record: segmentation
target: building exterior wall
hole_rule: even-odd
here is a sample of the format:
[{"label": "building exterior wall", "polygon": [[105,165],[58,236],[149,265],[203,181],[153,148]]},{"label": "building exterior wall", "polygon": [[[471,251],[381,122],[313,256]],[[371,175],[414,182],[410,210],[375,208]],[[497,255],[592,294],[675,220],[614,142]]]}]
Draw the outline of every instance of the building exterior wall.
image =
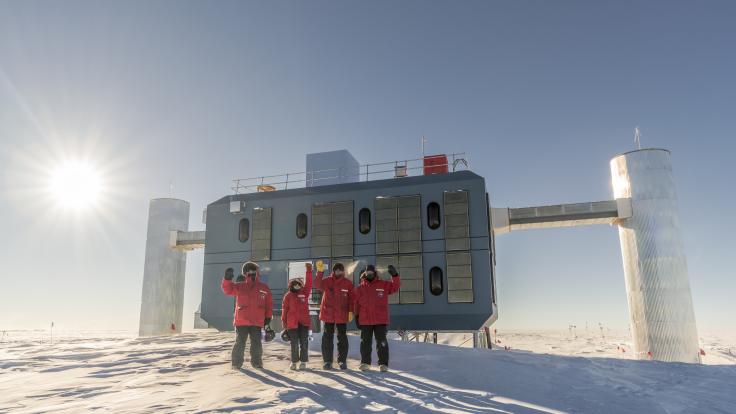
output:
[{"label": "building exterior wall", "polygon": [[[275,314],[280,313],[280,302],[286,288],[289,263],[293,261],[316,260],[324,256],[313,257],[312,240],[312,210],[315,205],[352,201],[353,248],[351,257],[339,257],[356,283],[361,269],[369,263],[383,262],[387,255],[376,254],[376,221],[375,206],[377,197],[420,196],[421,250],[410,254],[421,254],[423,284],[413,283],[423,289],[422,299],[423,303],[397,303],[391,305],[391,329],[460,331],[478,329],[493,318],[493,272],[490,248],[488,212],[484,179],[468,170],[455,173],[382,180],[261,193],[245,194],[229,196],[208,205],[202,298],[202,316],[211,326],[221,330],[231,329],[234,299],[223,295],[220,289],[220,282],[226,268],[231,267],[238,272],[243,262],[251,257],[251,239],[241,243],[238,237],[238,222],[243,218],[250,218],[254,208],[272,208],[271,260],[261,262],[262,279],[273,290]],[[426,217],[428,203],[438,202],[444,218],[444,192],[464,190],[468,193],[469,241],[467,252],[471,255],[473,297],[471,302],[452,303],[448,300],[447,255],[444,224],[435,229],[429,228]],[[427,283],[429,270],[436,265],[443,270],[444,290],[438,297],[432,294]],[[367,207],[371,212],[371,229],[366,235],[359,232],[359,211]],[[309,234],[300,239],[296,234],[296,218],[302,212],[309,217]],[[233,199],[245,202],[242,213],[230,214],[229,204]],[[401,261],[401,252],[397,261]]]},{"label": "building exterior wall", "polygon": [[150,201],[146,245],[139,331],[140,336],[162,335],[181,332],[183,311],[186,253],[182,251],[178,251],[170,248],[170,231],[175,230],[187,231],[188,227],[190,203],[182,200],[167,198],[159,198]]},{"label": "building exterior wall", "polygon": [[633,216],[619,223],[619,231],[634,348],[637,358],[695,363],[700,361],[698,340],[684,248],[681,236],[679,213],[669,151],[657,149],[645,149],[622,154],[611,160],[614,197],[619,198],[631,197]]},{"label": "building exterior wall", "polygon": [[335,151],[307,154],[306,159],[306,187],[359,182],[359,162],[346,150]]}]

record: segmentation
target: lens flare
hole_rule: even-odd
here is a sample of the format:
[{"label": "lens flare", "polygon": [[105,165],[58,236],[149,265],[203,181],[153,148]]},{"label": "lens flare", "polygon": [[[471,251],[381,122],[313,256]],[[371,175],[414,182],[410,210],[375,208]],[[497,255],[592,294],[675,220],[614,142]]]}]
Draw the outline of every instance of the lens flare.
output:
[{"label": "lens flare", "polygon": [[95,167],[88,163],[79,161],[66,161],[55,168],[50,175],[48,189],[50,194],[59,205],[65,208],[77,210],[85,209],[95,206],[99,200],[100,194],[103,188],[100,174]]}]

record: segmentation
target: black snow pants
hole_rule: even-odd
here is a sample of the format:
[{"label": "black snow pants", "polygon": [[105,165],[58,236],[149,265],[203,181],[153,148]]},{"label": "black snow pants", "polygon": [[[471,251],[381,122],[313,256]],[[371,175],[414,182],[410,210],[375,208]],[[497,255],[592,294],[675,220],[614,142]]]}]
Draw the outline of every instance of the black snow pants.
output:
[{"label": "black snow pants", "polygon": [[346,330],[346,324],[329,323],[325,322],[324,325],[324,331],[322,337],[322,351],[323,361],[326,363],[333,363],[334,339],[335,328],[337,328],[337,346],[338,352],[337,363],[346,363],[349,346]]},{"label": "black snow pants", "polygon": [[389,348],[387,340],[387,325],[361,325],[361,341],[360,345],[361,359],[361,363],[371,365],[372,343],[373,336],[375,338],[379,365],[388,365],[389,359]]},{"label": "black snow pants", "polygon": [[247,339],[250,338],[250,357],[251,365],[256,366],[262,366],[262,354],[261,331],[262,328],[258,326],[236,326],[236,341],[232,350],[232,365],[239,368],[244,364],[244,353]]},{"label": "black snow pants", "polygon": [[291,348],[291,361],[294,362],[308,362],[308,343],[309,327],[301,324],[299,324],[297,328],[292,329],[288,329]]}]

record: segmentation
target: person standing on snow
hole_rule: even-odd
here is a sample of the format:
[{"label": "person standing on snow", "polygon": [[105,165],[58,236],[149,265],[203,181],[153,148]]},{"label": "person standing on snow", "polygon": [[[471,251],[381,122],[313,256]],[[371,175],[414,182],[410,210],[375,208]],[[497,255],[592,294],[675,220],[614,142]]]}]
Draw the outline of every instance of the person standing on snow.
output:
[{"label": "person standing on snow", "polygon": [[391,276],[391,281],[383,280],[379,278],[374,265],[368,265],[361,275],[360,285],[355,289],[355,302],[354,311],[356,324],[361,331],[361,341],[360,345],[361,361],[360,370],[365,371],[370,370],[373,337],[375,337],[379,368],[382,373],[388,371],[389,353],[389,348],[387,340],[387,328],[389,321],[389,315],[388,296],[398,291],[400,286],[400,277],[393,265],[388,265],[388,271]]},{"label": "person standing on snow", "polygon": [[354,287],[352,282],[345,277],[345,270],[343,264],[338,262],[333,265],[331,275],[323,280],[324,264],[320,259],[317,263],[317,274],[315,282],[315,288],[323,292],[320,308],[319,319],[324,322],[324,331],[322,337],[322,344],[323,368],[327,370],[332,369],[334,344],[334,334],[337,327],[337,344],[338,354],[337,361],[341,370],[347,370],[347,356],[349,347],[346,329],[347,323],[352,321],[353,317],[354,295]]},{"label": "person standing on snow", "polygon": [[227,269],[221,284],[222,291],[229,296],[235,296],[236,300],[233,325],[236,331],[236,341],[232,350],[232,369],[241,369],[243,364],[246,341],[250,337],[250,357],[251,365],[255,368],[263,368],[262,357],[261,328],[265,329],[267,338],[272,338],[275,334],[269,325],[272,318],[272,294],[268,286],[260,281],[259,267],[256,263],[248,261],[242,266],[242,275],[237,278],[244,281],[237,283],[233,282],[234,273],[232,268]]},{"label": "person standing on snow", "polygon": [[283,298],[281,319],[291,345],[291,364],[290,369],[297,370],[297,362],[300,362],[298,369],[306,369],[308,360],[308,340],[309,330],[311,326],[311,320],[309,312],[309,298],[311,294],[312,286],[312,263],[305,263],[306,271],[305,277],[307,282],[303,283],[300,279],[294,279],[289,282],[288,291]]}]

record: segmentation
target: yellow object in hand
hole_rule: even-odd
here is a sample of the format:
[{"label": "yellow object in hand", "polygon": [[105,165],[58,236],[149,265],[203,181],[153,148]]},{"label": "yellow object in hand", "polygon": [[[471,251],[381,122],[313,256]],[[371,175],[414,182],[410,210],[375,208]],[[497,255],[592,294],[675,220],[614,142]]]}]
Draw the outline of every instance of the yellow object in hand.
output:
[{"label": "yellow object in hand", "polygon": [[352,322],[352,321],[354,317],[353,312],[349,312],[348,317],[348,322]]},{"label": "yellow object in hand", "polygon": [[318,272],[324,272],[325,266],[323,261],[322,260],[318,260],[316,263],[316,267]]}]

